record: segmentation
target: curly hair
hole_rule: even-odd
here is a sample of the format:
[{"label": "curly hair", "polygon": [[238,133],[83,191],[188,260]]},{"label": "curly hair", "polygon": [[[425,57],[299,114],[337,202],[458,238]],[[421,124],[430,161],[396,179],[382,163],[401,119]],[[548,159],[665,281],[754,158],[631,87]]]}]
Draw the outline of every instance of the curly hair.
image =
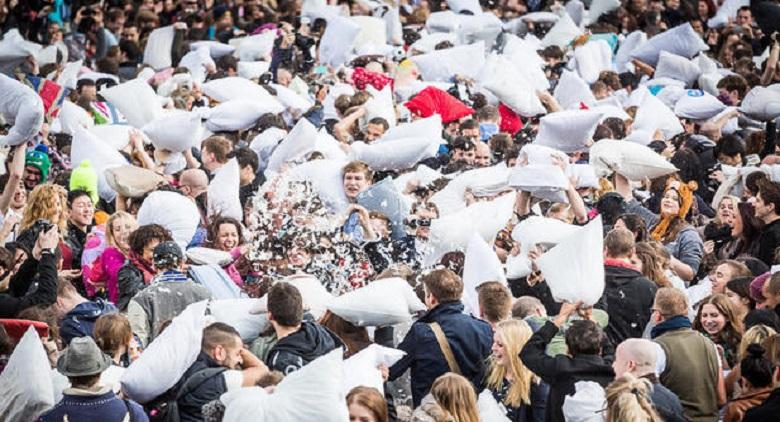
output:
[{"label": "curly hair", "polygon": [[158,240],[160,242],[171,240],[173,240],[171,233],[165,228],[157,224],[148,224],[140,227],[131,233],[128,239],[128,243],[132,252],[141,255],[145,246],[154,240]]},{"label": "curly hair", "polygon": [[238,234],[238,244],[240,245],[244,243],[244,238],[242,230],[242,226],[240,222],[234,218],[223,216],[216,216],[208,227],[208,244],[217,249],[217,243],[219,240],[219,234],[220,226],[224,224],[229,224],[234,225]]},{"label": "curly hair", "polygon": [[36,186],[31,192],[23,215],[20,231],[30,228],[37,220],[42,219],[47,220],[58,227],[61,234],[65,232],[67,225],[67,215],[66,211],[67,203],[67,192],[62,186],[47,183]]}]

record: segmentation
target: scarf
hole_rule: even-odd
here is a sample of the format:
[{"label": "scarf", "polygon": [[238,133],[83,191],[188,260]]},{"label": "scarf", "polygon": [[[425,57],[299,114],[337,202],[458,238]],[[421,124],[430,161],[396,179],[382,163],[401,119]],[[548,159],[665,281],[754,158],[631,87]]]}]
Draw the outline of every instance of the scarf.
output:
[{"label": "scarf", "polygon": [[154,276],[155,272],[151,265],[147,264],[145,260],[134,252],[130,251],[128,258],[131,262],[138,270],[142,272],[143,278],[146,285],[150,284]]},{"label": "scarf", "polygon": [[654,339],[669,331],[676,330],[682,328],[691,328],[691,323],[687,316],[676,316],[672,318],[663,322],[652,328],[651,333],[651,338]]},{"label": "scarf", "polygon": [[674,190],[678,196],[679,212],[675,215],[661,215],[660,220],[652,230],[651,236],[654,240],[663,242],[668,233],[671,223],[678,217],[684,220],[691,208],[694,200],[694,190],[698,188],[696,182],[690,182],[686,184],[675,180],[670,180],[669,184],[676,181],[678,184],[677,188],[668,186],[664,193]]}]

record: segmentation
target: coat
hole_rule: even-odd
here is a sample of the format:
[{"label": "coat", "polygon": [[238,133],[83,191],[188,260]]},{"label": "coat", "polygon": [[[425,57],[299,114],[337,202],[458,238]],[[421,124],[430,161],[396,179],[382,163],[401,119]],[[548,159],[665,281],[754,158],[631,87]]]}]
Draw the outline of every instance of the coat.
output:
[{"label": "coat", "polygon": [[564,355],[551,357],[546,354],[546,346],[558,332],[558,327],[552,322],[547,321],[529,340],[523,348],[520,354],[521,360],[532,372],[541,377],[544,382],[550,385],[550,392],[547,400],[546,415],[546,422],[564,422],[565,420],[562,410],[566,395],[571,395],[575,393],[575,383],[579,381],[593,381],[605,388],[614,378],[614,372],[611,365],[603,360],[601,356],[595,355],[580,355],[572,357]]},{"label": "coat", "polygon": [[72,339],[77,337],[92,336],[93,327],[97,319],[101,316],[106,314],[118,312],[116,308],[111,304],[103,300],[97,300],[95,301],[86,301],[76,306],[65,315],[60,325],[60,335],[65,345],[68,345]]},{"label": "coat", "polygon": [[389,369],[389,379],[393,380],[401,376],[407,369],[411,369],[411,387],[414,408],[419,406],[422,399],[429,391],[436,378],[451,371],[432,330],[428,324],[435,321],[440,325],[446,337],[463,376],[470,380],[477,390],[481,392],[486,369],[484,365],[485,359],[490,355],[493,339],[493,332],[488,323],[463,313],[464,305],[459,301],[438,304],[421,317],[411,327],[404,339],[397,348],[405,352],[405,356]]},{"label": "coat", "polygon": [[277,341],[275,345],[271,348],[266,359],[266,363],[270,370],[277,370],[286,375],[301,368],[317,358],[324,355],[338,347],[344,347],[343,341],[328,329],[314,322],[303,321],[299,330]]},{"label": "coat", "polygon": [[743,394],[733,400],[726,406],[724,415],[723,422],[739,422],[745,420],[746,412],[761,405],[770,395],[772,393],[770,388],[761,389],[761,390]]},{"label": "coat", "polygon": [[[138,403],[128,400],[123,400],[116,396],[110,387],[105,386],[100,390],[95,392],[71,388],[64,390],[62,400],[49,410],[41,415],[37,421],[44,422],[54,421],[59,422],[65,420],[66,415],[70,422],[88,421],[123,422],[129,420],[136,422],[147,422],[148,418],[142,407]],[[132,417],[126,418],[131,411]]]},{"label": "coat", "polygon": [[[24,262],[17,273],[11,279],[7,293],[0,294],[0,318],[13,318],[24,309],[34,306],[48,306],[54,303],[57,297],[57,278],[56,259],[53,254],[44,253],[39,262],[32,257]],[[37,287],[30,292],[30,286],[37,283]]]},{"label": "coat", "polygon": [[645,327],[650,320],[652,307],[657,289],[656,285],[645,277],[637,270],[623,266],[613,265],[605,265],[605,288],[602,298],[595,308],[600,308],[607,312],[609,318],[605,333],[615,347],[627,338],[641,338]]}]

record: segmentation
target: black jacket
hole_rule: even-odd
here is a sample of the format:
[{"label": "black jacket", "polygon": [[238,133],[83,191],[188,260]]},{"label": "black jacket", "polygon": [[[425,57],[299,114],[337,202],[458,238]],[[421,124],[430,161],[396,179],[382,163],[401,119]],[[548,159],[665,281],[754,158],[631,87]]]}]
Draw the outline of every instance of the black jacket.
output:
[{"label": "black jacket", "polygon": [[600,355],[580,355],[573,357],[562,355],[551,357],[546,354],[546,348],[548,344],[558,332],[558,328],[553,322],[547,321],[529,340],[523,348],[520,354],[521,359],[526,366],[546,383],[551,386],[546,408],[546,422],[564,422],[565,420],[562,410],[566,395],[571,395],[575,393],[575,383],[579,381],[591,381],[599,383],[602,387],[606,387],[614,378],[614,372],[610,364],[604,361]]},{"label": "black jacket", "polygon": [[780,218],[767,225],[762,229],[759,238],[759,245],[758,258],[771,267],[774,262],[774,256],[775,250],[780,244]]},{"label": "black jacket", "polygon": [[[48,253],[44,253],[39,262],[32,257],[23,263],[18,273],[19,277],[12,277],[7,293],[0,294],[0,318],[14,318],[18,313],[27,308],[40,305],[45,306],[51,305],[56,301],[57,293],[57,272],[55,255]],[[38,286],[30,291],[31,284]]]},{"label": "black jacket", "polygon": [[[227,391],[227,385],[223,374],[219,373],[206,379],[196,387],[188,394],[183,395],[177,402],[179,415],[182,422],[199,421],[203,421],[201,410],[203,405],[217,399]],[[217,368],[221,366],[204,352],[201,352],[194,363],[187,370],[175,387],[175,392],[181,390],[185,382],[195,374],[208,368]]]},{"label": "black jacket", "polygon": [[343,347],[343,342],[333,333],[328,329],[314,322],[303,321],[299,330],[278,341],[267,354],[266,363],[270,370],[277,370],[286,375],[301,368],[317,358],[324,355],[338,347]]},{"label": "black jacket", "polygon": [[776,420],[779,414],[780,416],[780,388],[776,388],[772,392],[764,402],[764,403],[747,411],[743,419],[743,422],[762,422]]},{"label": "black jacket", "polygon": [[146,287],[144,280],[143,274],[133,263],[128,260],[119,271],[117,277],[118,297],[116,305],[121,312],[125,312],[130,301],[135,295]]},{"label": "black jacket", "polygon": [[656,285],[637,271],[629,268],[609,265],[605,265],[605,286],[604,293],[599,303],[594,307],[605,310],[609,317],[609,322],[604,332],[615,347],[627,338],[641,338],[644,330],[650,319],[652,311],[652,307],[657,289]]}]

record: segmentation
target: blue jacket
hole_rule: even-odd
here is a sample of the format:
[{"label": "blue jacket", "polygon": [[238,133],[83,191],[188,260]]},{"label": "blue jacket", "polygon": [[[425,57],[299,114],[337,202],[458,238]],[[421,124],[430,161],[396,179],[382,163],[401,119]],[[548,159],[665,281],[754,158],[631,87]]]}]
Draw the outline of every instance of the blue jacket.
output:
[{"label": "blue jacket", "polygon": [[85,302],[78,305],[65,315],[60,325],[60,335],[63,341],[67,346],[73,338],[79,337],[91,336],[93,331],[94,324],[99,317],[106,314],[119,312],[112,304],[101,299],[98,300]]},{"label": "blue jacket", "polygon": [[463,375],[472,382],[478,391],[482,391],[485,372],[485,360],[490,355],[493,338],[493,332],[488,323],[463,313],[464,305],[459,301],[440,304],[426,313],[415,322],[398,348],[407,353],[402,359],[390,368],[390,380],[395,379],[402,375],[407,369],[411,368],[411,388],[414,408],[418,407],[422,399],[429,391],[435,379],[449,371],[449,367],[432,330],[428,324],[435,321],[441,326]]},{"label": "blue jacket", "polygon": [[123,422],[129,411],[133,413],[130,419],[135,422],[147,422],[148,418],[139,404],[130,400],[124,401],[115,395],[111,388],[105,388],[99,392],[77,393],[72,389],[65,389],[62,400],[51,409],[40,416],[38,421],[42,422],[55,421],[59,422],[64,420],[65,416],[72,422],[102,421],[107,422]]}]

